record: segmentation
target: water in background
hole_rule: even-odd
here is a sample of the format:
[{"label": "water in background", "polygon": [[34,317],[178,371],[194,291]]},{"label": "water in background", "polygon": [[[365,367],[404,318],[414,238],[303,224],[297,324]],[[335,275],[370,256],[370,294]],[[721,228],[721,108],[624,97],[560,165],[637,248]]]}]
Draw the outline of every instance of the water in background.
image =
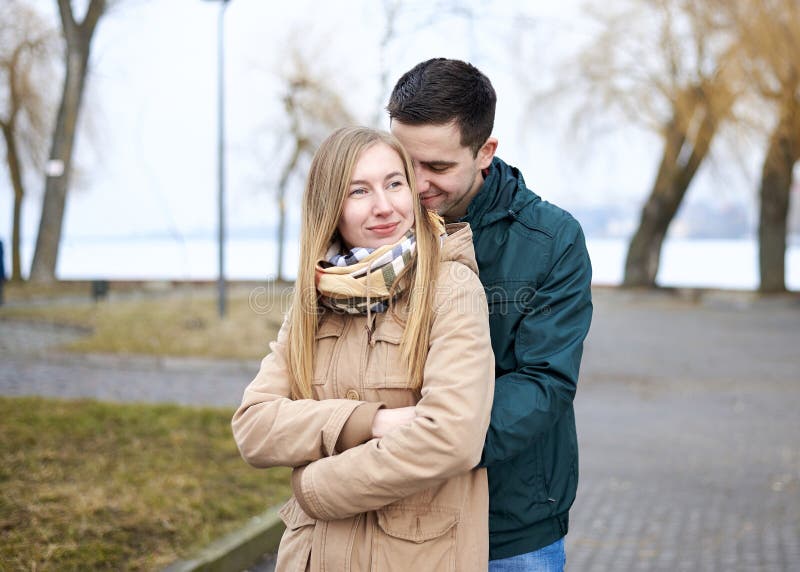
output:
[{"label": "water in background", "polygon": [[[214,239],[195,239],[181,240],[140,238],[119,240],[66,239],[62,244],[57,271],[59,278],[64,279],[199,280],[214,280],[217,273],[217,247]],[[678,286],[752,290],[758,287],[758,262],[756,241],[747,239],[723,240],[670,239],[665,242],[657,282],[663,286]],[[276,274],[277,249],[274,241],[267,239],[235,238],[228,241],[226,249],[226,278],[233,280],[262,280],[274,278]],[[593,267],[593,283],[603,285],[617,285],[621,283],[628,240],[620,238],[591,239],[587,241]],[[786,281],[788,289],[800,291],[800,244],[794,242],[786,251]],[[298,246],[295,241],[287,245],[285,256],[286,278],[295,278],[297,265]],[[23,268],[29,268],[33,244],[23,249]]]}]

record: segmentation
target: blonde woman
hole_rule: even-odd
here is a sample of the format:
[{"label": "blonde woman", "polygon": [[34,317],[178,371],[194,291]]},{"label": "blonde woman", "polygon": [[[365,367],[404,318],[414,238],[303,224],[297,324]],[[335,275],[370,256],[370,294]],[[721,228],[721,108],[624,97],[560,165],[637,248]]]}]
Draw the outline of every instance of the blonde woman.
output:
[{"label": "blonde woman", "polygon": [[320,147],[312,163],[304,195],[300,261],[292,309],[232,420],[233,432],[244,459],[255,467],[293,466],[293,496],[280,512],[287,527],[278,551],[277,571],[483,571],[488,567],[488,495],[485,469],[478,468],[492,404],[494,371],[485,295],[477,276],[470,229],[466,224],[443,226],[438,216],[423,209],[416,190],[410,158],[392,135],[365,128],[344,128],[333,133]]}]

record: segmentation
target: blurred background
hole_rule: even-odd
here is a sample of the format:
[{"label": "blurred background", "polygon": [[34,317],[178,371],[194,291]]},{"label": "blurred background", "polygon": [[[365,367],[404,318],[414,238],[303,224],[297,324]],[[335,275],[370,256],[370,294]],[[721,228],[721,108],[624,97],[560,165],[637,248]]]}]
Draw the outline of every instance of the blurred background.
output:
[{"label": "blurred background", "polygon": [[[276,546],[266,541],[244,564],[240,531],[255,522],[281,524],[269,510],[291,494],[286,469],[254,470],[242,461],[230,435],[229,419],[283,320],[296,271],[300,197],[310,160],[320,141],[337,126],[354,123],[389,128],[384,106],[396,78],[420,61],[440,56],[469,60],[489,76],[499,96],[495,129],[499,156],[522,171],[529,188],[576,215],[585,231],[594,271],[594,314],[575,402],[581,456],[579,489],[567,538],[568,570],[796,571],[800,562],[800,354],[800,3],[796,0],[564,0],[560,2],[497,0],[345,0],[335,2],[240,0],[3,0],[0,4],[0,271],[0,459],[0,570],[158,570],[176,561],[194,560],[209,543],[234,533],[226,551],[240,571]],[[251,570],[272,570],[270,555]]]},{"label": "blurred background", "polygon": [[[707,1],[515,2],[510,0],[294,2],[280,7],[253,0],[222,2],[192,0],[107,2],[96,16],[96,26],[71,50],[78,61],[71,94],[64,91],[66,45],[55,0],[8,0],[2,14],[0,111],[6,152],[0,183],[0,224],[7,274],[38,279],[208,280],[217,278],[219,89],[224,89],[225,272],[232,279],[292,278],[295,274],[299,199],[308,162],[318,142],[336,126],[354,122],[389,128],[384,106],[395,79],[419,61],[439,55],[470,60],[493,80],[499,99],[495,135],[500,139],[499,155],[522,170],[531,189],[575,214],[586,230],[597,283],[779,290],[800,288],[800,213],[797,168],[797,5],[792,1],[736,2]],[[80,21],[90,2],[74,1],[75,18]],[[226,62],[222,82],[218,81],[218,53]],[[225,32],[220,51],[218,28],[222,18]]]}]

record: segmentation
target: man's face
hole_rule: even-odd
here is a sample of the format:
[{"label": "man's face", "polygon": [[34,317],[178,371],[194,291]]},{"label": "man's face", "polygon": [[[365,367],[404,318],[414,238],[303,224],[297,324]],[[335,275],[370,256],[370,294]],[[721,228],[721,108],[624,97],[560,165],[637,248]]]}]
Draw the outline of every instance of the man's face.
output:
[{"label": "man's face", "polygon": [[412,159],[418,188],[423,205],[428,209],[436,211],[447,220],[455,220],[465,215],[470,202],[480,189],[483,179],[481,171],[490,165],[498,141],[490,137],[475,157],[470,148],[460,145],[460,130],[455,123],[440,125],[411,125],[392,120],[391,130],[408,152]]}]

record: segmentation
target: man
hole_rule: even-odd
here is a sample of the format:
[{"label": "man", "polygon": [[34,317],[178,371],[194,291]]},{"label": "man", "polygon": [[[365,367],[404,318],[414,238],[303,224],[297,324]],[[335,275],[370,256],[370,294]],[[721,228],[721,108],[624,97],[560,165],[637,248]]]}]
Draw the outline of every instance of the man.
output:
[{"label": "man", "polygon": [[590,262],[580,224],[564,210],[546,202],[527,188],[520,172],[494,156],[499,141],[491,136],[497,99],[490,81],[475,67],[462,61],[439,58],[422,62],[401,77],[393,89],[388,106],[392,131],[412,156],[421,199],[426,207],[437,210],[447,221],[470,222],[480,274],[489,301],[491,338],[496,361],[496,386],[491,421],[481,463],[488,468],[490,495],[490,571],[517,570],[564,570],[564,538],[568,529],[568,512],[575,498],[578,476],[577,442],[573,406],[583,345],[591,323]]}]

